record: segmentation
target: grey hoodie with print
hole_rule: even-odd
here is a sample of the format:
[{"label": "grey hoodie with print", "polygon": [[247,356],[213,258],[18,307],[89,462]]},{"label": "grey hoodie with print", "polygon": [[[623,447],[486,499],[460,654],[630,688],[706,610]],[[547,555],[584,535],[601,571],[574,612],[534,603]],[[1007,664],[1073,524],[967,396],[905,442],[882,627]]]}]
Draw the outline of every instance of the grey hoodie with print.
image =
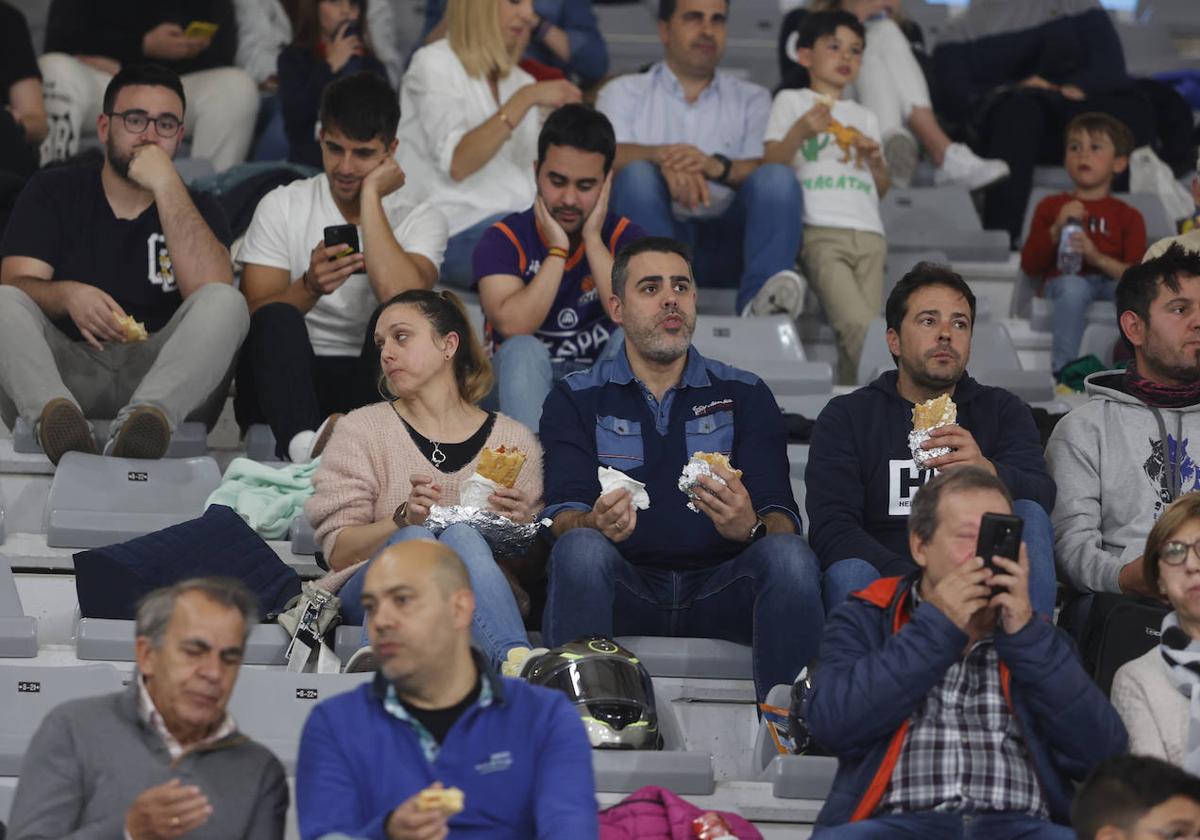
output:
[{"label": "grey hoodie with print", "polygon": [[1085,382],[1090,401],[1067,414],[1056,426],[1047,445],[1047,463],[1059,490],[1052,518],[1055,531],[1055,551],[1059,577],[1078,591],[1119,592],[1118,577],[1122,567],[1142,555],[1146,537],[1163,509],[1182,494],[1200,489],[1200,470],[1189,450],[1193,437],[1200,447],[1200,404],[1178,409],[1154,409],[1121,390],[1123,371],[1107,371],[1090,375]]}]

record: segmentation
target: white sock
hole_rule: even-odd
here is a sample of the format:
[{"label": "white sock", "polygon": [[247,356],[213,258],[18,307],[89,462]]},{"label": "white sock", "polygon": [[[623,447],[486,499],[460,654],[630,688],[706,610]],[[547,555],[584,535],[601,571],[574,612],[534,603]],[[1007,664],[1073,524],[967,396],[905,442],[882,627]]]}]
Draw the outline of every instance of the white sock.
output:
[{"label": "white sock", "polygon": [[296,434],[288,444],[288,452],[291,462],[297,464],[308,463],[311,459],[310,454],[317,432],[310,430],[306,430]]}]

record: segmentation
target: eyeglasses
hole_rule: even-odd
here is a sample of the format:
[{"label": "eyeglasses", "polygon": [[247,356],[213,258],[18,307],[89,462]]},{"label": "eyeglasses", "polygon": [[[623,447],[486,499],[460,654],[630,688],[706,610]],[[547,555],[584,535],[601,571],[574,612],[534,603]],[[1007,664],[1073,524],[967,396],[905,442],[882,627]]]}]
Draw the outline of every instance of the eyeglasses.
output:
[{"label": "eyeglasses", "polygon": [[183,125],[182,121],[178,116],[168,113],[161,114],[156,117],[150,117],[146,111],[140,110],[128,110],[124,112],[112,112],[108,116],[120,118],[126,130],[135,134],[140,134],[153,122],[157,136],[164,138],[174,137],[179,132]]},{"label": "eyeglasses", "polygon": [[1160,559],[1165,563],[1172,566],[1177,566],[1186,562],[1190,550],[1194,550],[1200,559],[1200,539],[1192,543],[1180,541],[1169,541],[1163,544],[1159,552]]},{"label": "eyeglasses", "polygon": [[1173,828],[1168,828],[1164,829],[1158,828],[1143,827],[1141,830],[1166,840],[1194,840],[1194,838],[1200,837],[1200,830],[1195,829]]}]

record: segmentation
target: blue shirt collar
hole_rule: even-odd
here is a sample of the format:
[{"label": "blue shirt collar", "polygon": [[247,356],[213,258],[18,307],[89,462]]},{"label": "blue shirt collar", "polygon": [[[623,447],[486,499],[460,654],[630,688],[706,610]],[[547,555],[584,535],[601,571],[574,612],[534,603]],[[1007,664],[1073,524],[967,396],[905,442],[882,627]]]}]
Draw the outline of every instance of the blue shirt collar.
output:
[{"label": "blue shirt collar", "polygon": [[[711,383],[704,357],[693,346],[689,346],[688,357],[681,379],[674,387],[678,388],[685,387],[697,388],[708,387]],[[629,362],[625,342],[612,359],[612,370],[608,380],[612,383],[622,385],[628,385],[636,379]]]},{"label": "blue shirt collar", "polygon": [[[659,83],[670,93],[686,104],[693,105],[697,103],[687,103],[682,85],[675,73],[664,59],[659,61],[654,69],[658,76]],[[702,91],[696,102],[698,102],[705,97],[718,94],[722,73],[716,69],[712,80]]]}]

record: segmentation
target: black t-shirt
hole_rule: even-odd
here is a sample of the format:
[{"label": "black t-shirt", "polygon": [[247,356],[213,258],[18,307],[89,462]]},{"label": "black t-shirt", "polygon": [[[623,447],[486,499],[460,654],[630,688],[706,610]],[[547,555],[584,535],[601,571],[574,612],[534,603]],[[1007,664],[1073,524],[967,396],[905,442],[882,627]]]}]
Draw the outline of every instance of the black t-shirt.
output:
[{"label": "black t-shirt", "polygon": [[[143,322],[151,333],[163,328],[183,301],[175,281],[160,218],[153,204],[136,219],[116,219],[102,187],[100,168],[85,166],[65,166],[35,173],[20,195],[0,245],[0,257],[19,256],[35,258],[53,266],[52,280],[70,280],[89,284],[107,291],[128,314]],[[223,212],[209,195],[191,193],[197,208],[218,239],[228,248],[232,238]],[[72,321],[66,317],[55,324],[75,341],[82,338]]]},{"label": "black t-shirt", "polygon": [[[441,472],[445,474],[456,472],[464,467],[480,453],[492,431],[496,417],[495,411],[489,413],[477,431],[468,439],[460,443],[436,443],[437,448],[445,457],[442,463],[433,465]],[[435,443],[417,432],[404,418],[400,417],[415,444],[425,457],[433,463],[435,448]]]},{"label": "black t-shirt", "polygon": [[41,77],[28,26],[24,16],[18,9],[0,0],[0,107],[10,105],[9,94],[11,86],[17,82],[30,78],[40,79]]},{"label": "black t-shirt", "polygon": [[476,702],[480,696],[482,687],[481,677],[477,677],[474,687],[458,704],[444,709],[423,709],[417,708],[401,700],[401,702],[408,714],[422,724],[439,745],[443,743],[446,735],[455,722]]}]

